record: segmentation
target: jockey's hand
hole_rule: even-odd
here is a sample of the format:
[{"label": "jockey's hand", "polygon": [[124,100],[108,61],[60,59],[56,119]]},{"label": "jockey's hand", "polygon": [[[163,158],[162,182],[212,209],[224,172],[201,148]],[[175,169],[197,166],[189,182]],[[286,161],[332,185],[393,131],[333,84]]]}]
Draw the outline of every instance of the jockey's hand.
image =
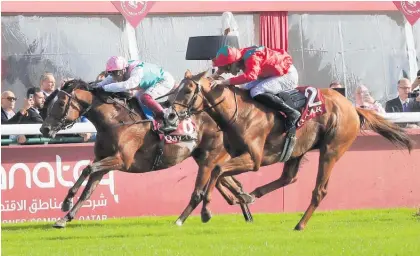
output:
[{"label": "jockey's hand", "polygon": [[100,93],[103,92],[105,92],[104,88],[102,86],[101,86],[94,87],[95,90]]},{"label": "jockey's hand", "polygon": [[214,80],[212,83],[211,87],[212,89],[218,86],[219,85],[230,85],[230,81],[227,79],[223,80]]}]

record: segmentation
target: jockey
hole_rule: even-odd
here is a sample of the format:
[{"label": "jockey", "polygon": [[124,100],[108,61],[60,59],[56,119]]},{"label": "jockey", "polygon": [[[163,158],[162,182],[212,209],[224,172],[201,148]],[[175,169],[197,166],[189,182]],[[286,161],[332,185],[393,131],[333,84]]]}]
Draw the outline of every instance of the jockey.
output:
[{"label": "jockey", "polygon": [[[275,95],[286,89],[293,89],[297,87],[298,79],[298,73],[292,62],[291,56],[283,50],[273,50],[263,46],[258,47],[256,46],[239,49],[228,46],[224,46],[219,49],[216,56],[213,60],[213,66],[218,67],[217,76],[225,73],[229,73],[237,77],[224,80],[216,80],[214,84],[231,85],[239,85],[244,84],[243,88],[249,90],[252,98],[261,103],[278,111],[282,111],[286,114],[287,118],[285,126],[287,131],[294,126],[300,117],[300,112],[290,106],[280,98]],[[240,70],[244,73],[238,76],[237,75]]]},{"label": "jockey", "polygon": [[[109,75],[102,81],[97,84],[97,86],[108,92],[123,92],[135,89],[140,89],[136,94],[137,100],[151,110],[156,118],[163,121],[167,112],[155,99],[168,93],[175,87],[175,81],[171,74],[156,65],[139,61],[135,61],[131,60],[127,62],[126,58],[119,56],[113,56],[106,62],[106,71]],[[161,122],[163,126],[159,129],[165,131],[170,128],[165,126],[165,122]]]}]

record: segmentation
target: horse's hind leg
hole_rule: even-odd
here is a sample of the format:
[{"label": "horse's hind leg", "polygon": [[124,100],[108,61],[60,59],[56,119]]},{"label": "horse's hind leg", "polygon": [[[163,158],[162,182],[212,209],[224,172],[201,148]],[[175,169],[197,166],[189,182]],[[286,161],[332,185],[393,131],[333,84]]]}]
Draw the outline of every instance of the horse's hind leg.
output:
[{"label": "horse's hind leg", "polygon": [[251,194],[251,196],[256,196],[254,197],[259,198],[265,195],[282,187],[295,183],[297,180],[296,176],[298,172],[300,163],[303,157],[303,155],[296,158],[291,159],[285,163],[283,168],[283,172],[280,178],[274,181],[262,186],[255,189]]},{"label": "horse's hind leg", "polygon": [[64,213],[65,212],[69,211],[72,206],[72,202],[71,201],[74,197],[77,192],[84,181],[89,175],[91,173],[91,169],[90,165],[86,167],[85,167],[82,172],[78,179],[73,186],[69,189],[68,193],[63,202],[61,209]]},{"label": "horse's hind leg", "polygon": [[315,188],[313,191],[312,196],[311,202],[304,215],[296,226],[294,230],[303,230],[311,217],[313,213],[319,205],[323,198],[326,196],[329,179],[334,165],[347,150],[351,145],[354,139],[346,142],[347,143],[341,144],[332,142],[331,144],[327,145],[321,146],[320,151],[319,164],[318,171]]},{"label": "horse's hind leg", "polygon": [[58,220],[53,226],[53,227],[58,228],[64,228],[66,225],[66,223],[72,220],[80,209],[85,201],[90,198],[91,195],[97,186],[104,175],[110,171],[100,171],[98,172],[92,173],[89,177],[88,182],[82,193],[82,194],[79,199],[69,212],[67,213],[65,217]]}]

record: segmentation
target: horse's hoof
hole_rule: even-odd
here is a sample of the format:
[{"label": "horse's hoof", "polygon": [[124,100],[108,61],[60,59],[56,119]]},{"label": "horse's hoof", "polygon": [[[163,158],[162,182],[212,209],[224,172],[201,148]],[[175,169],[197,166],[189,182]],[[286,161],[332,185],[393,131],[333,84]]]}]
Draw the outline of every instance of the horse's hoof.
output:
[{"label": "horse's hoof", "polygon": [[53,227],[56,228],[65,228],[67,221],[65,219],[61,218],[59,220],[54,223]]},{"label": "horse's hoof", "polygon": [[304,226],[299,224],[297,224],[294,229],[294,230],[299,231],[303,231],[304,230]]},{"label": "horse's hoof", "polygon": [[66,212],[67,212],[71,209],[72,205],[72,202],[70,201],[67,201],[63,202],[61,209],[61,211]]},{"label": "horse's hoof", "polygon": [[201,219],[203,223],[207,223],[212,217],[212,216],[210,211],[205,211],[201,213]]},{"label": "horse's hoof", "polygon": [[176,219],[178,220],[174,223],[178,226],[182,226],[183,225],[183,221],[180,219]]},{"label": "horse's hoof", "polygon": [[256,199],[255,196],[251,195],[247,193],[242,193],[237,197],[239,197],[242,203],[246,204],[250,204],[254,203]]}]

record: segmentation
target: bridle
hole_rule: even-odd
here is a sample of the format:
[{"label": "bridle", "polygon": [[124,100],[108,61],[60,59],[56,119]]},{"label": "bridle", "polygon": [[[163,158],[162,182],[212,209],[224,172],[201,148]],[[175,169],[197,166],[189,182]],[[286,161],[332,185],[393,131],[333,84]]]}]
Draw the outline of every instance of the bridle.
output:
[{"label": "bridle", "polygon": [[[77,121],[77,119],[73,121],[69,121],[67,120],[67,116],[69,112],[71,103],[72,104],[77,104],[77,109],[80,113],[79,117],[80,116],[84,116],[91,110],[92,106],[91,104],[87,104],[87,103],[77,98],[74,94],[74,90],[70,93],[67,92],[63,90],[60,90],[57,95],[57,97],[58,97],[60,93],[64,93],[69,98],[66,104],[64,112],[62,116],[58,122],[58,126],[57,126],[56,130],[61,130],[71,128]],[[83,112],[80,110],[84,108],[85,109]],[[53,104],[57,104],[57,100],[56,102]]]},{"label": "bridle", "polygon": [[[224,98],[215,104],[214,105],[210,105],[200,110],[194,110],[194,106],[199,95],[202,99],[204,97],[199,93],[202,92],[202,88],[201,81],[197,81],[193,79],[190,79],[196,86],[194,93],[190,101],[186,104],[181,103],[174,101],[171,105],[172,110],[173,110],[180,119],[183,118],[187,118],[193,115],[195,115],[208,110],[214,108],[220,104],[226,99]],[[234,90],[235,107],[236,107],[235,111],[234,116],[232,119],[228,121],[228,125],[230,123],[233,118],[233,123],[236,121],[238,113],[238,106],[237,102],[236,91]],[[174,105],[178,105],[183,107],[186,109],[180,113],[178,113],[174,107]],[[185,82],[181,82],[181,84],[177,91],[175,98],[176,99],[179,93],[185,85]],[[204,103],[204,98],[203,101]]]},{"label": "bridle", "polygon": [[[192,116],[193,115],[198,114],[206,110],[204,107],[202,110],[195,110],[194,107],[199,96],[202,98],[203,97],[199,94],[202,90],[201,82],[193,80],[191,80],[196,86],[193,96],[187,104],[185,104],[174,101],[171,106],[172,109],[178,117],[179,118],[187,118]],[[176,92],[175,99],[176,99],[180,91],[182,90],[186,83],[185,82],[186,78],[181,83],[180,87],[177,90],[177,94]],[[180,113],[178,113],[174,107],[174,105],[178,105],[183,107],[186,109]]]}]

